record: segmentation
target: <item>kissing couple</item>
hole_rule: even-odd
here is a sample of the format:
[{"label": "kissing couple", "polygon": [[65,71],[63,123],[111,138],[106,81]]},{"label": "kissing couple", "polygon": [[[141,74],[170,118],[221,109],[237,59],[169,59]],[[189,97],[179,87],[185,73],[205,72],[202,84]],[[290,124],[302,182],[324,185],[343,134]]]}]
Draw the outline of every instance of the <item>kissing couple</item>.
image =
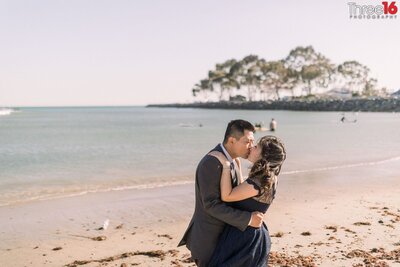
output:
[{"label": "kissing couple", "polygon": [[[233,266],[259,267],[268,265],[268,257],[271,246],[271,241],[267,227],[263,220],[265,215],[275,196],[278,177],[283,163],[286,158],[286,151],[284,145],[280,139],[272,135],[264,136],[254,145],[254,136],[255,128],[250,122],[243,120],[232,120],[227,126],[223,142],[219,144],[201,159],[196,170],[195,181],[195,210],[189,225],[178,246],[185,245],[191,252],[191,256],[197,266]],[[248,160],[253,163],[247,179],[243,178],[239,157]]]}]

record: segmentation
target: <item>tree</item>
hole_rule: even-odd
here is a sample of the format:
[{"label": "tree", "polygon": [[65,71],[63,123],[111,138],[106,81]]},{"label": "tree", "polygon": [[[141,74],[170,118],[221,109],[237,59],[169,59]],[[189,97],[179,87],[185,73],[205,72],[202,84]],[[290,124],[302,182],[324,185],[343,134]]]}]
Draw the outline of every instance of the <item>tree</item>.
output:
[{"label": "tree", "polygon": [[241,67],[235,69],[236,75],[237,80],[241,86],[247,87],[247,92],[249,101],[254,101],[254,96],[256,92],[260,87],[260,69],[258,65],[258,60],[259,62],[258,56],[254,55],[250,55],[245,57],[241,60],[240,65],[235,67]]},{"label": "tree", "polygon": [[221,64],[216,64],[215,70],[209,71],[208,78],[210,82],[210,85],[213,89],[218,88],[219,94],[219,100],[221,101],[224,97],[225,92],[228,92],[229,97],[233,96],[232,95],[232,89],[240,89],[240,84],[236,79],[235,73],[231,72],[232,67],[238,62],[235,59],[231,59],[226,61]]},{"label": "tree", "polygon": [[263,73],[264,77],[263,82],[263,89],[264,94],[269,95],[273,92],[277,99],[281,99],[279,94],[280,90],[285,89],[285,85],[289,78],[288,76],[289,72],[287,68],[286,69],[284,65],[284,61],[276,61],[266,62],[262,65],[261,69]]},{"label": "tree", "polygon": [[343,78],[345,88],[346,87],[351,91],[361,94],[367,86],[368,78],[370,72],[369,68],[363,65],[356,61],[347,61],[337,66],[337,71]]},{"label": "tree", "polygon": [[209,79],[203,79],[197,84],[196,84],[192,90],[192,93],[194,97],[196,97],[200,95],[200,94],[204,95],[205,100],[208,100],[208,91],[211,92],[213,91],[212,86],[211,88]]},{"label": "tree", "polygon": [[319,87],[324,87],[326,88],[331,80],[331,75],[334,70],[334,65],[330,61],[330,60],[321,54],[316,52],[312,46],[308,46],[306,47],[298,47],[292,50],[286,58],[285,63],[286,68],[291,69],[295,73],[299,75],[297,79],[297,85],[301,86],[300,82],[302,81],[306,86],[305,88],[307,94],[313,94],[312,89]]},{"label": "tree", "polygon": [[292,69],[298,72],[302,70],[303,66],[306,66],[314,64],[319,61],[319,57],[321,57],[321,55],[315,52],[314,48],[312,46],[308,46],[306,47],[296,47],[295,49],[291,50],[289,54],[285,59],[285,67],[288,68]]},{"label": "tree", "polygon": [[[371,78],[370,78],[366,81],[365,86],[363,91],[363,95],[369,96],[376,95],[377,95],[377,79]],[[383,89],[382,91],[384,91]]]},{"label": "tree", "polygon": [[336,89],[348,89],[356,94],[373,95],[384,89],[377,89],[377,80],[369,77],[369,69],[356,61],[347,61],[337,66],[333,65],[330,60],[321,54],[316,52],[312,46],[305,47],[295,47],[284,60],[268,61],[255,55],[249,55],[240,60],[230,59],[215,65],[215,68],[209,71],[207,77],[195,85],[192,90],[193,96],[198,97],[202,95],[208,100],[210,95],[220,100],[235,99],[235,95],[240,95],[250,101],[259,100],[280,99],[285,95],[307,95],[327,92],[329,87]]},{"label": "tree", "polygon": [[306,82],[307,84],[307,92],[310,96],[312,93],[312,89],[311,82],[315,80],[322,75],[322,73],[320,69],[317,65],[313,64],[314,65],[307,65],[303,66],[300,73],[302,80]]}]

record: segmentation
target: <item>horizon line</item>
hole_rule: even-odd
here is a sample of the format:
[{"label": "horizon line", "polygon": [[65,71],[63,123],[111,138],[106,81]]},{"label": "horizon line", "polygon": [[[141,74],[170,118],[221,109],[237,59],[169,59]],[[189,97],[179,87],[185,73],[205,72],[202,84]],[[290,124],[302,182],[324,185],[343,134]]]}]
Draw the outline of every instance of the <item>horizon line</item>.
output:
[{"label": "horizon line", "polygon": [[9,106],[0,106],[0,108],[56,108],[83,107],[144,107],[151,104],[144,104],[142,105],[25,105],[15,106],[17,105]]}]

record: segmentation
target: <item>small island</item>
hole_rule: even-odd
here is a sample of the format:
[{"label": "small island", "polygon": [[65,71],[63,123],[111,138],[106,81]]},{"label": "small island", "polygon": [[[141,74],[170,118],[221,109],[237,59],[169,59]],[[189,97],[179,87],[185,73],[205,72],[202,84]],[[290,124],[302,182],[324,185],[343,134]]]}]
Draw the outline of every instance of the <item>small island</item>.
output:
[{"label": "small island", "polygon": [[249,55],[240,60],[232,59],[216,64],[214,69],[209,70],[207,77],[199,81],[192,89],[192,93],[195,100],[193,103],[158,104],[148,105],[148,107],[206,108],[213,109],[247,109],[311,111],[362,111],[385,112],[400,112],[400,90],[389,90],[385,87],[379,87],[377,79],[370,77],[370,68],[356,61],[347,61],[337,65],[320,53],[316,52],[312,46],[294,48],[285,59],[274,61],[268,61],[255,55]]}]

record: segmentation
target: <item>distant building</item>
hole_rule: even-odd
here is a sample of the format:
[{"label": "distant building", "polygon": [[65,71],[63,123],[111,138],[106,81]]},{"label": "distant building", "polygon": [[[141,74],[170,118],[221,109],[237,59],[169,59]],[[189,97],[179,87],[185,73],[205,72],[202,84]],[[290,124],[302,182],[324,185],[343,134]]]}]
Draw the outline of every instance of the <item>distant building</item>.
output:
[{"label": "distant building", "polygon": [[351,98],[353,94],[354,93],[350,90],[348,89],[343,88],[339,89],[334,89],[330,90],[324,94],[326,95],[338,98]]},{"label": "distant building", "polygon": [[393,97],[399,98],[400,96],[400,88],[399,90],[391,94],[392,98]]},{"label": "distant building", "polygon": [[237,95],[229,97],[229,101],[232,102],[244,102],[246,101],[246,97],[241,95]]}]

